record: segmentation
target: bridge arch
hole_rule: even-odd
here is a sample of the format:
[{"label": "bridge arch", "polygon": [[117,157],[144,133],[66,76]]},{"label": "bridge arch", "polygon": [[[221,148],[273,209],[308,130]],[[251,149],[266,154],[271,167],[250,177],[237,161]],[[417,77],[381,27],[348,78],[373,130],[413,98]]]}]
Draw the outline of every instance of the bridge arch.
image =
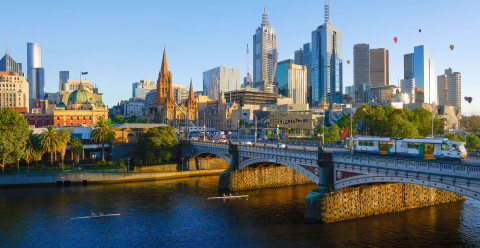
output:
[{"label": "bridge arch", "polygon": [[466,182],[464,184],[457,182],[455,186],[451,183],[446,182],[432,181],[427,178],[416,178],[401,176],[392,176],[384,175],[370,176],[362,175],[352,176],[345,179],[338,180],[338,175],[335,175],[335,182],[334,186],[336,190],[352,186],[355,186],[367,184],[395,183],[400,183],[413,184],[417,185],[430,187],[438,189],[447,191],[472,198],[480,201],[480,196],[479,187],[473,187]]},{"label": "bridge arch", "polygon": [[252,158],[241,162],[239,165],[239,169],[242,169],[251,165],[261,163],[273,163],[285,166],[290,168],[300,173],[309,179],[314,183],[318,183],[319,179],[318,172],[318,168],[313,169],[313,166],[312,169],[314,170],[310,170],[303,166],[285,161],[277,160],[273,159],[259,158]]},{"label": "bridge arch", "polygon": [[229,164],[230,164],[230,158],[228,157],[224,154],[220,152],[216,151],[206,151],[198,150],[200,151],[195,151],[192,155],[192,159],[200,155],[205,154],[211,154],[216,155],[216,156],[221,158],[226,162]]}]

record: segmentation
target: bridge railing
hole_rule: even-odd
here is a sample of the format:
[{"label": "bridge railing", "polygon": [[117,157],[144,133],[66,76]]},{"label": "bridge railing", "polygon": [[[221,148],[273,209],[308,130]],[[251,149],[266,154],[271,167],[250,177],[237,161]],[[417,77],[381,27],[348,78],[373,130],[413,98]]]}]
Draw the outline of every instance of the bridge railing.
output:
[{"label": "bridge railing", "polygon": [[383,166],[388,167],[403,168],[412,170],[427,171],[434,171],[446,173],[451,174],[457,174],[474,175],[480,177],[480,166],[475,165],[461,164],[457,162],[451,161],[441,161],[437,160],[427,161],[425,159],[405,158],[394,158],[381,156],[363,155],[351,155],[334,153],[333,156],[334,161],[342,162],[359,163],[363,165]]}]

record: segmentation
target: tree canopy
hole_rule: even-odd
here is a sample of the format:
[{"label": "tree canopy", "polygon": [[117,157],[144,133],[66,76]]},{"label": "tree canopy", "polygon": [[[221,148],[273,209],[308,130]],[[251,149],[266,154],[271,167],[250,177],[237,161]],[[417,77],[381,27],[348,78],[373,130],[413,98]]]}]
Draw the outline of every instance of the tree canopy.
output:
[{"label": "tree canopy", "polygon": [[163,161],[168,161],[172,155],[172,150],[175,144],[178,142],[176,138],[175,129],[172,127],[169,126],[165,127],[161,127],[151,128],[144,134],[140,136],[135,148],[134,155],[134,160],[136,164],[142,164],[148,162],[148,164],[157,164]]},{"label": "tree canopy", "polygon": [[0,111],[0,166],[3,170],[5,165],[11,163],[16,162],[16,159],[19,159],[23,157],[25,150],[25,146],[29,137],[30,133],[29,126],[26,120],[19,113],[14,110],[10,108],[2,108]]},{"label": "tree canopy", "polygon": [[[413,111],[409,110],[408,108],[398,109],[388,106],[372,105],[372,106],[365,104],[358,108],[353,117],[354,122],[359,124],[359,133],[374,136],[387,136],[410,137],[421,137],[430,136],[432,132],[432,116],[431,112],[422,107],[418,107]],[[439,114],[434,117],[434,134],[443,133],[444,123]],[[406,130],[402,130],[402,128],[406,128]]]},{"label": "tree canopy", "polygon": [[320,125],[317,129],[317,133],[319,134],[323,134],[323,129],[325,133],[324,136],[324,140],[327,141],[333,141],[340,140],[340,127],[336,124],[332,124],[330,128],[327,128],[322,125]]},{"label": "tree canopy", "polygon": [[106,142],[113,142],[115,139],[116,134],[112,127],[112,124],[109,123],[109,119],[99,118],[101,119],[98,119],[90,133],[91,137],[91,141],[92,140],[96,142],[100,142],[102,145],[102,161],[104,161],[105,160],[104,155],[104,146]]}]

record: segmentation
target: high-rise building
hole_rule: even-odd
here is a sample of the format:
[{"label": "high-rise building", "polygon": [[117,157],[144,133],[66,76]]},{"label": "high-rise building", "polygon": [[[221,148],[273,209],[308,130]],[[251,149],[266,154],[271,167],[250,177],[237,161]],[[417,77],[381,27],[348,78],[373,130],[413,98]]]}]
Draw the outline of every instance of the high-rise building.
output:
[{"label": "high-rise building", "polygon": [[311,94],[311,90],[310,73],[311,75],[310,69],[311,71],[310,64],[310,57],[311,47],[311,42],[309,42],[303,45],[303,56],[304,54],[303,65],[305,65],[307,68],[307,101],[309,105],[311,105],[311,101],[312,99]]},{"label": "high-rise building", "polygon": [[389,51],[384,48],[380,48],[376,49],[370,49],[370,83],[372,87],[383,86],[389,85]]},{"label": "high-rise building", "polygon": [[[257,28],[255,35],[253,35],[253,47],[254,45],[253,54],[253,87],[259,89],[263,91],[273,92],[273,86],[275,81],[274,68],[277,55],[276,44],[276,34],[274,34],[274,29],[270,27],[267,15],[264,8],[264,12],[261,26]],[[218,91],[216,97],[214,98],[218,98]]]},{"label": "high-rise building", "polygon": [[366,84],[370,84],[370,48],[369,44],[363,44],[355,44],[353,48],[354,57],[353,58],[353,67],[354,73],[353,77],[354,85],[354,94],[350,96],[356,102],[367,102],[366,97],[364,89]]},{"label": "high-rise building", "polygon": [[13,71],[0,71],[0,108],[7,107],[12,108],[20,112],[28,112],[29,108],[28,83],[26,79],[22,76]]},{"label": "high-rise building", "polygon": [[[422,103],[433,103],[438,101],[436,96],[437,92],[435,84],[434,64],[434,60],[429,57],[429,50],[428,46],[421,45],[414,47],[413,62],[413,78],[415,78],[415,86],[423,88],[423,99]],[[422,98],[416,95],[416,99],[422,99]]]},{"label": "high-rise building", "polygon": [[337,103],[342,103],[343,89],[343,61],[342,38],[342,32],[329,23],[329,5],[325,5],[325,23],[312,32],[312,50],[310,54],[310,58],[312,94],[312,105],[316,106],[321,100],[324,96],[330,104]]},{"label": "high-rise building", "polygon": [[290,65],[294,63],[294,60],[290,59],[278,62],[276,71],[277,75],[278,89],[279,89],[278,93],[283,96],[288,97],[288,82],[289,78],[288,71],[290,67]]},{"label": "high-rise building", "polygon": [[67,83],[69,78],[69,71],[60,71],[59,74],[59,92],[63,90],[66,90],[62,87],[63,85],[63,83]]},{"label": "high-rise building", "polygon": [[292,59],[282,61],[277,64],[277,79],[279,91],[279,94],[292,99],[294,104],[306,104],[307,100],[306,98],[307,94],[307,70],[306,66],[298,65],[294,64]]},{"label": "high-rise building", "polygon": [[404,57],[404,79],[411,79],[414,77],[413,74],[413,53],[409,53],[411,54],[405,54]]},{"label": "high-rise building", "polygon": [[455,72],[450,68],[446,69],[444,74],[437,77],[438,91],[438,105],[447,105],[454,106],[455,110],[461,115],[461,72]]},{"label": "high-rise building", "polygon": [[156,85],[154,81],[146,80],[140,80],[139,82],[133,83],[132,84],[132,98],[136,98],[145,100],[145,98],[148,92],[149,92],[152,90],[156,89]]},{"label": "high-rise building", "polygon": [[302,48],[300,48],[300,49],[294,52],[294,64],[299,65],[304,65],[304,52]]},{"label": "high-rise building", "polygon": [[415,92],[416,94],[415,85],[415,80],[414,78],[411,78],[407,79],[399,79],[399,84],[401,89],[401,93],[404,94],[408,94],[408,103],[415,103]]},{"label": "high-rise building", "polygon": [[45,92],[45,81],[44,68],[42,68],[41,45],[33,43],[27,43],[27,79],[29,83],[29,97],[32,99],[43,99]]},{"label": "high-rise building", "polygon": [[240,89],[242,84],[240,80],[240,69],[229,67],[220,66],[203,72],[203,94],[207,96],[214,101],[219,99],[219,93],[222,92]]},{"label": "high-rise building", "polygon": [[353,86],[346,86],[345,89],[345,94],[350,96],[352,99],[353,101],[353,97],[355,93],[355,87]]},{"label": "high-rise building", "polygon": [[7,52],[4,57],[0,60],[0,71],[11,72],[15,72],[20,76],[24,76],[24,74],[22,70],[22,63],[17,63]]},{"label": "high-rise building", "polygon": [[188,93],[187,88],[185,85],[176,84],[172,84],[173,89],[173,93],[174,97],[176,100],[177,104],[179,104],[179,105],[186,102],[188,97]]}]

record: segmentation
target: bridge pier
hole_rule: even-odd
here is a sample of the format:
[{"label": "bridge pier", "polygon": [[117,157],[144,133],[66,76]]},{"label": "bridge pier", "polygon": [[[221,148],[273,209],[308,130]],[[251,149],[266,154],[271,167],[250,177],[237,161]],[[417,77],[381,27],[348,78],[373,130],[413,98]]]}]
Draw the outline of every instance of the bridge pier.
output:
[{"label": "bridge pier", "polygon": [[220,174],[219,177],[219,190],[230,190],[231,188],[231,182],[230,178],[232,177],[233,172],[239,169],[239,156],[238,145],[230,144],[228,149],[230,156],[230,163],[228,169]]},{"label": "bridge pier", "polygon": [[306,196],[305,211],[305,215],[304,223],[322,223],[323,215],[325,207],[324,206],[324,199],[329,196],[334,188],[333,179],[333,169],[332,154],[330,153],[319,152],[317,161],[319,169],[319,181],[315,183],[317,183],[317,187],[313,190]]}]

